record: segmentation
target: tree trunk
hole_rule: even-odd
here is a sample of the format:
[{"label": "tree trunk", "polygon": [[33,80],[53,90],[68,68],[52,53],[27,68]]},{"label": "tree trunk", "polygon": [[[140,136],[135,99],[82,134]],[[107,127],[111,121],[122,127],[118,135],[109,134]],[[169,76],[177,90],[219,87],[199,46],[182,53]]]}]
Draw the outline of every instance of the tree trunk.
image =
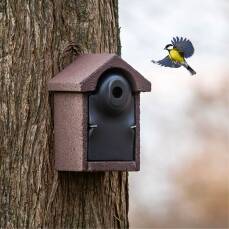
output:
[{"label": "tree trunk", "polygon": [[120,53],[118,17],[118,0],[0,0],[0,125],[0,228],[35,228],[39,227],[54,228],[128,228],[128,174],[124,172],[106,172],[88,173],[58,172],[54,170],[52,99],[47,90],[47,81],[76,58],[79,52],[87,53],[112,52]]}]

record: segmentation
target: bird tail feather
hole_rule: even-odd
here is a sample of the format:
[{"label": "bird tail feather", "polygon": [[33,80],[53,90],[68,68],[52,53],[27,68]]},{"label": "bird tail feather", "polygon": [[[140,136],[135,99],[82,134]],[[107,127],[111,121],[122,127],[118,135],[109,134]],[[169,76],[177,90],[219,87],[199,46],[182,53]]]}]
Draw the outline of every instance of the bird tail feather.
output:
[{"label": "bird tail feather", "polygon": [[195,75],[196,73],[196,71],[190,67],[186,62],[183,66],[189,71],[191,75]]}]

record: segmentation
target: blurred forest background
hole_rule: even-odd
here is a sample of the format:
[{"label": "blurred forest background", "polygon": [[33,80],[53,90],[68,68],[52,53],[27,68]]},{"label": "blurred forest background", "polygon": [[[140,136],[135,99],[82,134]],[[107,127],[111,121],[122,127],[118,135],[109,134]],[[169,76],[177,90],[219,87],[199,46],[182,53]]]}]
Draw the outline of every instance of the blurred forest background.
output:
[{"label": "blurred forest background", "polygon": [[[142,94],[141,115],[141,171],[137,173],[130,173],[130,228],[157,228],[161,227],[168,228],[229,228],[229,76],[229,66],[228,62],[229,42],[229,0],[205,0],[199,1],[175,0],[171,1],[161,0],[151,0],[137,1],[119,0],[122,49],[122,57],[142,73],[152,84],[152,93]],[[150,63],[151,58],[157,60],[162,58],[167,54],[163,49],[170,41],[173,36],[183,36],[188,38],[193,42],[195,49],[195,54],[188,62],[197,72],[197,76],[190,76],[186,70],[181,68],[177,69],[164,68]]]}]

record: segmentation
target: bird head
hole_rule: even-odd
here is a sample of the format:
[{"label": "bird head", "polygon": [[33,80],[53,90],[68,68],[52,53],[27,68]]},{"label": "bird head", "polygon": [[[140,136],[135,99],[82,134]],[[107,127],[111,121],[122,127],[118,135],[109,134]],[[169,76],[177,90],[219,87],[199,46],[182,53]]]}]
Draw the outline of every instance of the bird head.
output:
[{"label": "bird head", "polygon": [[168,51],[172,49],[173,49],[173,45],[171,44],[167,44],[164,49],[164,50],[168,50]]}]

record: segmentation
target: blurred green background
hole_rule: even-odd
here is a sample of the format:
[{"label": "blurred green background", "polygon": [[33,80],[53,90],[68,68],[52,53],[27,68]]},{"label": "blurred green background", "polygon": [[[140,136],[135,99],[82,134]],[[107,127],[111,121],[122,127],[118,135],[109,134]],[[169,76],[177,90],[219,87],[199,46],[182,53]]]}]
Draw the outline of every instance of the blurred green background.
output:
[{"label": "blurred green background", "polygon": [[[132,65],[152,83],[152,93],[142,94],[141,107],[141,171],[137,173],[130,173],[130,228],[172,228],[229,228],[229,64],[228,60],[229,42],[229,0],[194,0],[190,1],[184,0],[152,0],[136,1],[120,0],[119,4],[122,48],[122,57]],[[181,36],[189,38],[193,42],[195,49],[194,56],[186,60],[196,71],[198,75],[192,76],[183,68],[171,69],[152,64],[151,59],[159,60],[168,54],[163,49],[170,41],[173,36]]]}]

